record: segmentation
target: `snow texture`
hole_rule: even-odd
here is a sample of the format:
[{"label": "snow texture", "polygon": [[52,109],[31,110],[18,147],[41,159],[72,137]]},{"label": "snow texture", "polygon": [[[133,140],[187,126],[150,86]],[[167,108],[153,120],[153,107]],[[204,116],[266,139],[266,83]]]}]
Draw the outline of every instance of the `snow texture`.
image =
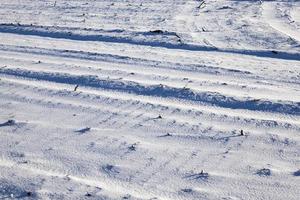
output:
[{"label": "snow texture", "polygon": [[0,9],[0,199],[92,199],[115,200],[119,199],[140,200],[176,200],[221,199],[225,200],[280,199],[299,200],[300,194],[300,1],[284,0],[255,1],[237,0],[115,0],[1,0]]}]

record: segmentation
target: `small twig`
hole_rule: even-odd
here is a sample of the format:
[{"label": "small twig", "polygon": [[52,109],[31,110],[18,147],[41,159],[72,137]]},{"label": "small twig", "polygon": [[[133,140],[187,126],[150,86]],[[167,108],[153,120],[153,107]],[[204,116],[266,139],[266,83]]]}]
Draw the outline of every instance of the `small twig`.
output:
[{"label": "small twig", "polygon": [[79,86],[80,85],[76,85],[74,89],[75,92]]},{"label": "small twig", "polygon": [[178,39],[178,42],[182,44],[183,43],[181,38],[176,32],[175,35]]},{"label": "small twig", "polygon": [[202,6],[204,5],[205,7],[206,3],[204,0],[203,0],[197,8],[199,9],[204,8]]}]

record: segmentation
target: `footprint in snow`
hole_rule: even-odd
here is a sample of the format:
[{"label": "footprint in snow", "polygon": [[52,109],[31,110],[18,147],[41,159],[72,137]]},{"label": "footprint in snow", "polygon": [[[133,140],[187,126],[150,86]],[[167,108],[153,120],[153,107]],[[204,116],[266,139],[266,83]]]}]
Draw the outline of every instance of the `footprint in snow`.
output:
[{"label": "footprint in snow", "polygon": [[87,192],[85,195],[87,197],[92,197],[92,194]]},{"label": "footprint in snow", "polygon": [[9,119],[11,120],[9,120],[5,122],[0,124],[0,127],[8,126],[12,126],[16,125],[16,124],[15,120]]},{"label": "footprint in snow", "polygon": [[103,165],[102,169],[104,172],[110,175],[115,175],[120,173],[118,169],[114,166],[109,164],[108,164],[104,166]]},{"label": "footprint in snow", "polygon": [[180,190],[185,193],[192,193],[193,191],[193,190],[189,188],[185,188],[185,189]]},{"label": "footprint in snow", "polygon": [[136,151],[137,144],[135,143],[131,145],[128,147],[128,150],[132,151]]},{"label": "footprint in snow", "polygon": [[25,156],[25,154],[24,153],[20,153],[15,151],[10,151],[9,154],[10,157],[15,158],[24,158]]},{"label": "footprint in snow", "polygon": [[130,199],[131,197],[132,196],[128,194],[124,196],[123,195],[122,199]]},{"label": "footprint in snow", "polygon": [[266,168],[261,169],[257,170],[256,174],[263,177],[267,176],[271,176],[271,170]]},{"label": "footprint in snow", "polygon": [[74,131],[81,134],[82,134],[87,132],[91,130],[91,128],[89,127],[88,127]]},{"label": "footprint in snow", "polygon": [[23,127],[28,123],[20,122],[16,122],[15,120],[11,119],[7,120],[6,122],[0,123],[0,128],[3,127],[13,127],[13,132],[14,132],[18,129]]},{"label": "footprint in snow", "polygon": [[294,172],[293,175],[296,176],[300,176],[300,170],[298,170]]},{"label": "footprint in snow", "polygon": [[27,197],[35,198],[36,196],[35,192],[27,191],[26,190],[18,186],[8,182],[5,180],[0,180],[0,199],[20,199],[29,198]]},{"label": "footprint in snow", "polygon": [[157,136],[158,138],[167,137],[172,137],[173,135],[169,133],[166,134]]},{"label": "footprint in snow", "polygon": [[209,174],[202,171],[199,173],[195,173],[188,175],[187,175],[183,178],[194,180],[201,180],[205,181],[209,178]]}]

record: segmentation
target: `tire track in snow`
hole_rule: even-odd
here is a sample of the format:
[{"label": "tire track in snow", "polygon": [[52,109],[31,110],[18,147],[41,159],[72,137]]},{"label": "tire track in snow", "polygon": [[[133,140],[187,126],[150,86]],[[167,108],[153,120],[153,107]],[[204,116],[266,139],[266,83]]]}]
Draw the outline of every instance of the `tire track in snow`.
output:
[{"label": "tire track in snow", "polygon": [[[11,92],[15,96],[16,100],[27,99],[26,101],[43,105],[47,105],[47,102],[54,106],[60,102],[60,106],[64,106],[72,108],[72,106],[95,110],[100,113],[103,112],[115,117],[106,122],[102,125],[109,126],[110,121],[116,121],[120,128],[127,128],[139,124],[148,126],[157,124],[158,123],[164,127],[163,132],[173,131],[168,128],[170,125],[179,132],[191,132],[193,129],[202,134],[208,134],[207,130],[208,130],[211,124],[210,120],[217,121],[222,128],[214,128],[214,132],[230,132],[234,129],[238,129],[241,124],[248,129],[257,129],[258,132],[263,129],[270,128],[270,129],[275,128],[284,130],[289,129],[292,135],[292,131],[299,131],[300,127],[293,123],[281,122],[278,120],[254,119],[252,115],[241,117],[241,115],[235,116],[225,116],[220,113],[216,114],[208,112],[199,111],[199,109],[188,107],[179,107],[160,100],[151,99],[147,100],[140,99],[138,96],[132,96],[128,98],[115,98],[116,93],[108,94],[102,92],[98,93],[94,93],[83,90],[79,93],[75,93],[70,90],[56,88],[47,88],[50,86],[45,84],[45,86],[33,83],[33,85],[29,84],[22,85],[18,83],[11,82],[10,84],[2,83],[1,86],[11,88],[10,91],[2,91],[1,94],[11,96]],[[155,117],[160,114],[165,117],[157,122]],[[122,117],[132,119],[130,120],[122,120]],[[21,95],[22,91],[26,91],[26,95]],[[125,95],[121,93],[117,95],[119,96]],[[29,99],[26,97],[28,96],[32,97]],[[117,113],[122,116],[116,116]],[[84,100],[84,104],[80,101]]]},{"label": "tire track in snow", "polygon": [[[290,114],[299,108],[297,97],[299,54],[288,51],[240,50],[204,48],[200,45],[180,45],[173,41],[174,35],[165,33],[172,33],[174,25],[172,19],[185,5],[186,1],[148,1],[138,2],[131,0],[125,2],[101,0],[86,4],[80,0],[57,2],[57,8],[50,3],[43,3],[30,0],[25,5],[21,1],[9,0],[0,7],[3,17],[2,22],[20,20],[20,26],[6,24],[0,27],[1,47],[3,52],[25,56],[28,62],[41,60],[42,64],[32,66],[22,62],[22,58],[18,62],[10,62],[10,58],[15,59],[14,55],[1,62],[5,67],[0,69],[0,107],[5,116],[14,116],[16,121],[28,122],[23,129],[12,131],[12,127],[0,127],[5,133],[0,135],[4,152],[12,150],[23,153],[29,161],[27,165],[20,165],[22,169],[12,161],[2,159],[3,167],[12,167],[11,174],[40,176],[54,183],[53,174],[63,178],[67,172],[71,172],[70,182],[77,182],[83,185],[103,185],[103,193],[112,198],[115,191],[123,195],[132,194],[132,198],[189,199],[284,198],[286,194],[290,200],[297,196],[297,185],[291,172],[298,170],[297,161],[299,142],[299,113]],[[197,90],[197,86],[185,90],[179,86],[184,77],[195,80],[211,79],[211,83],[230,88],[236,83],[247,88],[239,90],[246,98],[237,98],[238,95],[222,92],[217,87],[212,89],[210,93]],[[244,1],[232,1],[240,9],[227,11],[226,5],[220,16],[231,20],[242,12],[248,11],[245,6],[252,8],[252,2]],[[99,170],[99,164],[113,164],[124,177],[103,176]],[[275,95],[279,101],[273,100],[265,94],[266,98],[261,100],[259,95],[269,88],[275,91],[280,86],[288,91],[283,94]],[[50,153],[39,164],[40,152],[45,148],[36,141],[43,141],[54,148],[54,152]],[[186,179],[187,175],[197,175],[202,169],[209,174],[208,182]],[[150,27],[168,30],[158,38],[144,37]],[[43,15],[36,17],[36,7],[49,17],[49,11],[55,12],[54,16],[65,14],[54,24]],[[137,77],[117,80],[110,80],[105,77],[109,73],[114,79],[124,75],[134,69]],[[264,167],[270,168],[272,175],[268,177],[260,177],[254,174],[256,170]],[[79,135],[72,131],[80,126],[91,126],[91,132]],[[134,152],[124,155],[123,150],[128,151],[126,145],[139,142]],[[97,33],[97,26],[117,28],[111,34],[106,31]],[[87,68],[92,61],[95,69],[104,64],[107,71],[99,72]],[[84,190],[76,186],[78,198],[83,198]],[[82,25],[94,27],[89,30],[73,30]],[[36,24],[36,19],[41,26],[26,27],[23,22]],[[248,137],[235,137],[243,128]],[[297,93],[291,101],[282,95]],[[50,194],[58,191],[48,186],[44,188]],[[247,109],[246,102],[252,100],[253,110]],[[85,17],[88,23],[79,23],[75,21]],[[74,85],[79,82],[83,85],[73,92]],[[170,137],[158,137],[172,130]],[[163,115],[161,120],[148,119],[159,115]],[[139,14],[144,15],[143,20],[135,20]],[[49,65],[41,57],[55,62]],[[264,104],[261,112],[257,112],[261,102]],[[192,20],[187,23],[186,29],[193,25]],[[121,26],[126,33],[117,33]],[[241,109],[232,109],[235,102]],[[124,180],[133,174],[133,181]],[[63,186],[59,192],[67,195]],[[66,26],[55,29],[55,24]],[[12,176],[11,181],[16,182],[20,181]],[[144,72],[137,73],[147,68],[147,77]],[[208,21],[212,12],[206,13]],[[229,3],[221,0],[218,5]],[[105,132],[104,128],[109,128],[113,131]],[[149,181],[144,186],[142,180]],[[251,30],[253,24],[247,24]],[[0,117],[4,122],[7,117]],[[165,76],[157,78],[156,74]],[[229,14],[236,11],[237,15]],[[71,65],[64,65],[65,61]],[[146,127],[135,126],[141,124]],[[139,81],[146,77],[145,81]]]},{"label": "tire track in snow", "polygon": [[[125,62],[118,59],[119,64],[114,64],[108,61],[96,61],[92,62],[87,60],[77,60],[70,58],[61,58],[56,61],[58,57],[48,57],[40,55],[35,56],[35,60],[42,60],[41,63],[32,59],[27,59],[27,53],[15,53],[3,52],[4,55],[9,55],[9,59],[2,55],[3,63],[11,63],[10,66],[21,67],[25,69],[38,71],[43,67],[43,71],[60,72],[67,72],[71,71],[76,74],[83,74],[98,75],[105,79],[107,78],[138,82],[142,84],[160,84],[169,85],[173,87],[184,87],[188,85],[188,88],[198,91],[204,91],[219,92],[219,94],[240,97],[244,97],[245,91],[250,98],[258,98],[262,99],[266,98],[272,101],[285,100],[297,101],[298,94],[291,99],[286,96],[279,95],[278,91],[283,94],[292,90],[297,91],[299,81],[294,77],[297,75],[297,68],[292,65],[287,69],[280,69],[284,81],[281,77],[272,78],[275,69],[270,69],[262,73],[251,73],[244,69],[225,69],[213,66],[190,64],[185,64],[169,62],[155,62],[152,60],[146,60],[132,59],[128,58]],[[247,80],[248,86],[245,85],[245,80]],[[263,64],[258,64],[258,69]],[[85,52],[78,55],[79,56],[88,52]],[[144,62],[142,66],[138,63]],[[268,61],[265,65],[270,65]],[[296,72],[292,74],[292,70]],[[220,80],[224,81],[222,84]]]},{"label": "tire track in snow", "polygon": [[96,41],[106,43],[118,44],[122,44],[132,46],[140,46],[151,47],[160,49],[177,50],[190,51],[211,52],[242,55],[251,56],[261,57],[282,59],[291,60],[300,60],[299,53],[295,52],[278,51],[275,55],[272,51],[262,50],[241,49],[225,48],[218,48],[210,46],[199,45],[190,43],[181,43],[177,41],[178,37],[176,33],[167,33],[167,35],[175,35],[175,42],[172,40],[160,41],[164,38],[162,34],[161,39],[157,41],[149,39],[149,41],[145,40],[135,40],[128,38],[123,38],[112,36],[114,37],[97,35],[92,37],[99,38],[97,39],[88,39],[91,37],[87,35],[73,35],[67,32],[51,32],[47,31],[29,30],[23,30],[22,27],[23,26],[2,24],[0,27],[0,33],[8,33],[14,35],[23,35],[36,36],[41,38],[45,37],[45,38],[49,37],[53,39],[59,39],[81,41]]},{"label": "tire track in snow", "polygon": [[73,75],[65,73],[38,72],[19,69],[15,69],[1,68],[0,71],[1,74],[11,75],[25,78],[29,78],[60,83],[77,85],[78,84],[89,87],[101,88],[108,90],[113,90],[147,96],[154,96],[166,98],[175,98],[209,104],[232,109],[243,109],[283,113],[296,115],[300,115],[300,102],[286,102],[282,101],[278,102],[273,102],[264,100],[248,99],[236,99],[233,97],[222,95],[216,92],[195,92],[189,89],[178,88],[162,85],[141,85],[135,82],[118,81],[118,80],[101,79],[96,76],[84,75]]}]

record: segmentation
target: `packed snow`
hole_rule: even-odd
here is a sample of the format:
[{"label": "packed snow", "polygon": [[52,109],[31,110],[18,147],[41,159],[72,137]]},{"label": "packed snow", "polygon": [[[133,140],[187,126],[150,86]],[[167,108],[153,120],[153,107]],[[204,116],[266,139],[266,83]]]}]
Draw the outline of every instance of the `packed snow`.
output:
[{"label": "packed snow", "polygon": [[1,0],[0,9],[0,199],[97,199],[162,200],[221,199],[225,200],[280,199],[299,200],[300,194],[300,1],[284,0],[255,1],[235,0],[114,0]]}]

